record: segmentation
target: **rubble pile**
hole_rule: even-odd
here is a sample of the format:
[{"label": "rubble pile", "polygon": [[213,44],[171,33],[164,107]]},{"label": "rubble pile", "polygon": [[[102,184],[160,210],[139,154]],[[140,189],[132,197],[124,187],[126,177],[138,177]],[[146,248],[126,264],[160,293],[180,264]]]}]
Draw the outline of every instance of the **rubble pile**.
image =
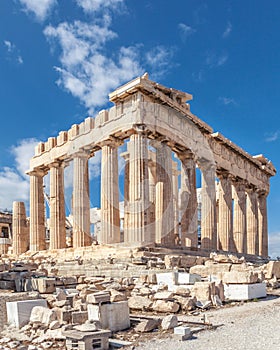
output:
[{"label": "rubble pile", "polygon": [[[78,275],[68,276],[59,276],[55,273],[58,268],[54,261],[47,261],[52,267],[47,269],[45,260],[23,261],[19,262],[3,261],[0,267],[0,289],[11,289],[16,296],[16,292],[37,291],[37,299],[7,302],[8,325],[4,328],[0,342],[0,349],[40,350],[45,349],[71,349],[71,342],[83,342],[94,341],[106,348],[109,343],[109,335],[116,339],[117,332],[129,329],[133,340],[137,334],[151,331],[155,329],[162,331],[173,329],[178,338],[187,339],[190,333],[178,319],[179,315],[195,315],[208,309],[222,307],[228,301],[253,299],[266,296],[266,285],[273,288],[279,287],[280,271],[280,261],[271,261],[264,265],[256,265],[232,255],[212,254],[210,258],[184,257],[177,255],[169,255],[161,258],[145,260],[146,274],[141,270],[138,276],[129,277],[95,276]],[[135,258],[134,263],[139,264],[144,258]],[[94,327],[95,338],[91,339]],[[157,266],[164,264],[164,269]]]}]

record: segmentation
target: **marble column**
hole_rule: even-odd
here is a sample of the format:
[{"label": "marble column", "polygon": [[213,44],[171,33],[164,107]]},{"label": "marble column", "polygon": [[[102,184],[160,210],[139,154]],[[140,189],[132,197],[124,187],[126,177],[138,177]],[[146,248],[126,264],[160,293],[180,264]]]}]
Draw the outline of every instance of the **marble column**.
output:
[{"label": "marble column", "polygon": [[172,165],[172,152],[170,148],[164,143],[158,142],[154,142],[152,146],[156,148],[156,197],[155,212],[156,234],[156,243],[171,247],[175,245],[174,226],[173,192]]},{"label": "marble column", "polygon": [[154,243],[154,233],[150,232],[149,221],[149,192],[148,169],[148,160],[147,137],[143,132],[139,131],[138,133],[131,135],[130,140],[127,145],[129,154],[129,199],[128,210],[129,212],[127,230],[127,242],[131,244],[140,245],[144,246],[149,244]]},{"label": "marble column", "polygon": [[46,174],[46,172],[41,171],[33,171],[29,173],[30,177],[30,251],[36,251],[46,250],[46,241],[45,218],[45,214],[43,182],[43,178]]},{"label": "marble column", "polygon": [[247,236],[246,227],[246,200],[245,183],[240,180],[235,180],[232,187],[233,193],[233,233],[234,251],[241,253],[246,253]]},{"label": "marble column", "polygon": [[218,211],[219,209],[218,218],[218,235],[219,249],[223,251],[233,251],[232,215],[232,190],[231,179],[230,175],[226,172],[218,172],[219,183],[218,187],[219,199]]},{"label": "marble column", "polygon": [[81,247],[91,245],[90,227],[90,208],[89,191],[88,168],[88,157],[87,153],[82,151],[75,154],[73,162],[74,162],[73,190],[73,199],[72,203],[73,207],[72,209],[73,215],[73,248]]},{"label": "marble column", "polygon": [[259,248],[258,255],[265,257],[269,256],[268,255],[268,234],[267,213],[267,193],[264,191],[259,191],[257,200],[258,200],[258,219],[259,239]]},{"label": "marble column", "polygon": [[124,242],[128,242],[129,240],[128,224],[129,220],[129,153],[127,152],[123,152],[120,156],[124,158],[125,162],[124,171],[124,219],[123,223],[124,237]]},{"label": "marble column", "polygon": [[113,142],[115,141],[110,141],[102,146],[101,180],[101,243],[109,244],[118,243],[120,242],[120,222],[119,199],[119,184],[118,177],[119,179],[118,168],[118,149],[119,143]]},{"label": "marble column", "polygon": [[258,254],[258,243],[259,245],[258,236],[258,215],[257,194],[255,188],[251,187],[253,188],[248,188],[246,189],[247,195],[246,205],[247,205],[246,213],[247,231],[247,254],[251,254],[255,255]]},{"label": "marble column", "polygon": [[63,165],[59,162],[55,162],[50,165],[50,242],[49,249],[60,249],[66,247],[66,226],[65,209],[64,186],[64,169]]},{"label": "marble column", "polygon": [[[149,211],[149,224],[151,231],[155,231],[155,213],[156,193],[156,164],[153,158],[153,156],[151,160],[150,157],[149,158],[148,163],[148,171],[149,191],[149,200],[150,204]],[[149,156],[150,156],[151,152],[149,152]]]},{"label": "marble column", "polygon": [[179,156],[182,165],[181,174],[181,240],[181,245],[191,248],[197,248],[198,244],[198,217],[197,208],[198,210],[196,187],[196,166],[192,153],[191,154]]},{"label": "marble column", "polygon": [[19,255],[26,252],[29,248],[29,235],[27,223],[26,216],[25,206],[23,202],[13,202],[13,219],[12,223],[13,231],[13,244],[12,242],[13,250],[13,254],[18,255]]},{"label": "marble column", "polygon": [[179,233],[179,196],[178,181],[178,177],[180,173],[178,169],[178,164],[175,160],[172,163],[172,186],[173,200],[174,220],[174,229],[175,245],[179,245],[180,244]]},{"label": "marble column", "polygon": [[202,204],[201,205],[201,249],[208,250],[217,250],[217,236],[216,213],[216,195],[215,172],[215,166],[211,165],[207,166],[203,165],[201,168],[202,179],[201,200]]}]

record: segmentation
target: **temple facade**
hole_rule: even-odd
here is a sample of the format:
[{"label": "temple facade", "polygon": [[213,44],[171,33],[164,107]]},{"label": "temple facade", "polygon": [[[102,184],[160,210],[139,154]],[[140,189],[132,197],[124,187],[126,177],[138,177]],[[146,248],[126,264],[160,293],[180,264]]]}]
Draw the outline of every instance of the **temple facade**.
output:
[{"label": "temple facade", "polygon": [[[72,244],[74,248],[91,245],[90,226],[90,208],[88,162],[100,149],[102,153],[101,170],[101,231],[98,243],[111,244],[121,244],[129,246],[152,246],[156,245],[173,248],[178,246],[193,250],[220,251],[256,255],[267,257],[268,253],[267,208],[266,202],[269,191],[269,180],[276,172],[273,164],[262,155],[252,156],[219,133],[213,133],[212,128],[192,113],[187,102],[192,99],[192,95],[157,84],[144,75],[115,90],[109,96],[114,105],[110,110],[103,110],[94,118],[86,118],[80,125],[74,124],[69,131],[61,131],[57,137],[51,137],[37,146],[28,171],[30,178],[30,225],[28,234],[22,216],[22,207],[14,205],[14,217],[19,217],[21,221],[13,235],[14,247],[19,247],[15,252],[20,253],[25,250],[38,251],[46,249],[44,197],[43,188],[44,176],[49,173],[50,179],[50,222],[49,249],[66,248],[64,182],[64,169],[73,161],[73,191],[72,200],[73,232]],[[120,234],[119,187],[119,157],[124,157],[124,205],[123,234]],[[198,220],[197,173],[201,175],[200,187],[201,205],[199,224]],[[18,243],[23,232],[28,241],[28,247]],[[127,148],[120,156],[118,150],[120,146]]]}]

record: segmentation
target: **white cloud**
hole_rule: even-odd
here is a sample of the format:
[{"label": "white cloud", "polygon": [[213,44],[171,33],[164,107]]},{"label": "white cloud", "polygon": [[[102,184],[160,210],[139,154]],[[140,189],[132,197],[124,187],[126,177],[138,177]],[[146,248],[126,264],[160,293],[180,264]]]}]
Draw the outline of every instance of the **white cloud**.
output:
[{"label": "white cloud", "polygon": [[230,34],[232,31],[232,26],[231,22],[228,22],[226,27],[222,35],[223,38],[227,38]]},{"label": "white cloud", "polygon": [[124,0],[76,0],[77,4],[81,7],[82,7],[85,12],[90,13],[95,12],[106,9],[115,9],[117,8],[124,3]]},{"label": "white cloud", "polygon": [[191,27],[183,23],[179,23],[178,25],[178,29],[179,28],[182,40],[185,41],[187,37],[195,33],[197,31]]},{"label": "white cloud", "polygon": [[12,61],[14,61],[19,64],[23,64],[23,59],[21,55],[20,56],[20,52],[17,48],[15,44],[8,40],[4,40],[3,42],[6,49],[7,54],[6,58]]},{"label": "white cloud", "polygon": [[16,168],[21,175],[27,178],[29,178],[30,177],[24,173],[29,169],[29,163],[30,159],[34,156],[35,151],[35,147],[38,143],[39,142],[36,138],[32,138],[30,139],[24,139],[20,141],[19,142],[16,146],[12,146],[11,148],[11,152],[14,157],[15,161],[15,164]]},{"label": "white cloud", "polygon": [[219,99],[218,99],[222,104],[227,105],[231,105],[229,104],[236,105],[237,105],[236,101],[232,98],[228,97],[219,97]]},{"label": "white cloud", "polygon": [[215,53],[208,53],[206,57],[206,65],[210,67],[210,68],[214,68],[219,67],[223,65],[227,62],[228,58],[228,57],[227,53],[223,53],[219,55]]},{"label": "white cloud", "polygon": [[4,45],[5,45],[7,49],[7,53],[8,51],[9,53],[13,51],[15,47],[10,41],[6,40],[4,40]]},{"label": "white cloud", "polygon": [[265,141],[268,142],[273,142],[277,140],[278,140],[279,136],[279,132],[277,129],[277,131],[269,133],[266,133],[265,136]]},{"label": "white cloud", "polygon": [[111,55],[106,49],[107,42],[118,36],[113,31],[109,29],[110,21],[110,17],[104,15],[102,24],[90,24],[78,21],[71,24],[66,22],[59,24],[57,27],[49,26],[45,28],[44,33],[50,42],[58,42],[62,50],[60,58],[61,67],[55,67],[60,76],[57,83],[80,100],[91,112],[98,106],[102,106],[108,100],[107,96],[109,92],[125,81],[129,80],[138,75],[143,73],[138,57],[138,53],[139,47],[122,47]]},{"label": "white cloud", "polygon": [[50,13],[52,9],[56,4],[58,0],[19,0],[23,7],[25,12],[31,13],[36,16],[34,17],[39,21],[44,21]]},{"label": "white cloud", "polygon": [[19,56],[17,57],[17,61],[19,64],[23,64],[23,60],[21,56]]},{"label": "white cloud", "polygon": [[154,80],[158,79],[163,76],[167,72],[171,65],[171,60],[174,54],[173,48],[169,48],[161,45],[158,45],[146,53],[145,57],[147,64],[152,68],[150,69],[154,72],[151,74]]},{"label": "white cloud", "polygon": [[11,152],[14,157],[15,163],[15,167],[5,167],[0,169],[0,208],[4,209],[6,208],[11,209],[13,201],[28,201],[29,195],[29,176],[24,173],[29,167],[29,162],[30,158],[34,155],[34,147],[39,142],[35,139],[24,139],[19,142],[18,145],[12,147]]},{"label": "white cloud", "polygon": [[280,232],[273,232],[275,233],[270,233],[268,237],[269,239],[269,255],[270,257],[275,259],[276,257],[280,256]]}]

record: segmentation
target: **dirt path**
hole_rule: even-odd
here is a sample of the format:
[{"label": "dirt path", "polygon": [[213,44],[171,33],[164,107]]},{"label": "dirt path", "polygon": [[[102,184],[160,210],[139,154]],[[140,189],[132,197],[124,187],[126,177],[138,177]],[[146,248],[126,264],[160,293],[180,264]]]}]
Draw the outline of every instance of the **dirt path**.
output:
[{"label": "dirt path", "polygon": [[183,342],[170,338],[154,339],[138,345],[133,349],[142,350],[181,350],[185,349],[206,350],[265,350],[276,350],[280,349],[280,297],[274,297],[262,300],[228,308],[223,308],[213,311],[208,311],[205,313],[209,321],[214,325],[221,325],[214,330],[207,330],[197,333],[189,340]]}]

